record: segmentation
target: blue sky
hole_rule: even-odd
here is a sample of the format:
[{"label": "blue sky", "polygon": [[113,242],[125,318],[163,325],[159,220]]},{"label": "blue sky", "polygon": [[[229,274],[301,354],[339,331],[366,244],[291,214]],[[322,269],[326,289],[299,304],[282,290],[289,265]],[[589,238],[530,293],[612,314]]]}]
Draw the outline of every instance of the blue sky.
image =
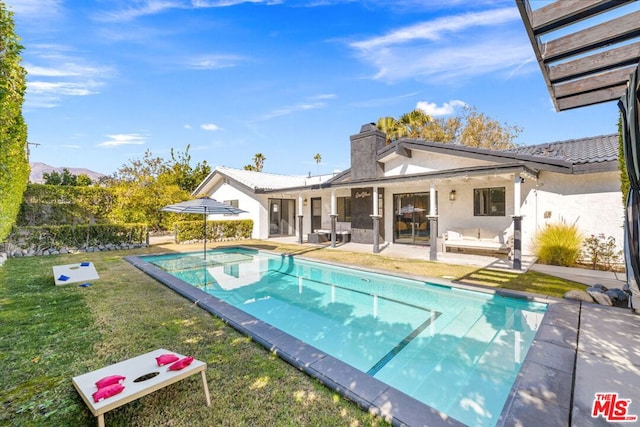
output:
[{"label": "blue sky", "polygon": [[[23,109],[32,145],[31,160],[59,167],[84,167],[109,175],[131,159],[142,157],[146,149],[168,160],[171,147],[182,152],[189,143],[193,164],[205,160],[212,166],[244,167],[257,152],[265,155],[264,172],[287,174],[328,173],[349,168],[349,136],[358,132],[361,126],[384,116],[398,116],[417,107],[438,118],[459,112],[462,104],[468,104],[500,122],[524,128],[516,143],[527,145],[617,132],[618,109],[614,102],[559,113],[555,112],[518,12],[514,0],[476,1],[378,0],[4,0],[15,15],[16,29],[24,47],[22,64],[28,71],[27,95]],[[317,152],[323,157],[318,166],[313,159]],[[546,3],[533,1],[534,8]]]}]

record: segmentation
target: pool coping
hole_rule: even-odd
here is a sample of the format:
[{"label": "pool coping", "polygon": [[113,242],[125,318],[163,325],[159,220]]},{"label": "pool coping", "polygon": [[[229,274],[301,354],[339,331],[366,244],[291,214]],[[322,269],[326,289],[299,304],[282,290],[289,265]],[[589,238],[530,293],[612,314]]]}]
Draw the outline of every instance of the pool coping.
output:
[{"label": "pool coping", "polygon": [[[185,298],[219,318],[225,323],[252,339],[290,364],[316,379],[369,412],[386,420],[395,426],[464,426],[465,424],[385,383],[252,316],[142,260],[140,256],[125,256],[127,261]],[[569,425],[576,354],[580,305],[552,297],[544,297],[523,292],[495,289],[459,284],[442,279],[386,271],[307,258],[303,256],[260,250],[261,252],[279,256],[293,256],[298,259],[363,271],[434,283],[438,285],[524,299],[548,304],[548,309],[543,317],[530,348],[522,364],[496,425],[500,426],[521,425],[532,425],[545,419],[545,425]],[[255,248],[235,247],[258,252]],[[149,254],[157,257],[164,254]]]}]

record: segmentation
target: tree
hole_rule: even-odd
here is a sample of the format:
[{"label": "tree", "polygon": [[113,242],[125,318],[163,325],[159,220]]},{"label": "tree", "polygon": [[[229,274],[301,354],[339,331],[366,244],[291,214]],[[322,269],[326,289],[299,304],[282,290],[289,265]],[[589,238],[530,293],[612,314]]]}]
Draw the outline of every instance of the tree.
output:
[{"label": "tree", "polygon": [[392,117],[387,116],[379,118],[376,124],[377,128],[386,134],[386,144],[388,145],[392,142],[400,138],[403,132],[402,126],[399,121]]},{"label": "tree", "polygon": [[417,109],[402,115],[398,120],[391,117],[383,117],[378,120],[376,127],[387,134],[387,144],[403,137],[426,140],[431,142],[454,143],[479,148],[501,150],[515,147],[514,140],[522,130],[516,126],[502,125],[495,120],[490,118],[483,113],[479,113],[475,108],[466,106],[462,114],[449,118],[434,119],[422,111]]},{"label": "tree", "polygon": [[408,113],[403,114],[399,119],[399,123],[404,132],[404,136],[415,139],[423,137],[425,129],[433,119],[422,110],[416,109]]},{"label": "tree", "polygon": [[178,185],[181,189],[192,193],[196,188],[211,172],[211,167],[207,164],[206,160],[192,168],[190,164],[191,160],[191,156],[189,153],[190,145],[187,145],[184,152],[175,153],[173,147],[171,150],[171,160],[168,165],[167,178],[169,178],[169,182]]},{"label": "tree", "polygon": [[46,172],[42,175],[44,182],[44,184],[49,185],[61,185],[62,181],[62,178],[60,174],[56,170],[52,170],[52,171],[48,173]]},{"label": "tree", "polygon": [[171,161],[166,161],[159,157],[155,157],[150,150],[146,151],[142,159],[133,159],[119,169],[110,180],[100,180],[114,190],[116,198],[115,206],[110,215],[110,220],[117,223],[138,222],[147,223],[152,230],[169,229],[176,215],[158,211],[161,207],[189,199],[190,195],[211,171],[207,163],[203,162],[192,168],[190,164],[189,144],[184,152],[176,152],[171,148]]},{"label": "tree", "polygon": [[503,150],[515,147],[514,140],[522,129],[516,126],[502,125],[498,122],[488,117],[483,113],[479,113],[475,108],[465,107],[466,114],[465,119],[466,123],[461,132],[459,141],[462,145],[479,148],[486,148],[496,150]]},{"label": "tree", "polygon": [[316,154],[313,158],[318,166],[318,176],[319,174],[319,165],[321,162],[322,158],[320,153],[316,153]]},{"label": "tree", "polygon": [[61,184],[59,185],[68,186],[77,186],[77,176],[72,174],[71,173],[67,168],[63,168],[63,170],[61,176]]},{"label": "tree", "polygon": [[77,175],[77,186],[85,187],[90,186],[92,185],[92,181],[90,177],[86,174],[79,174],[81,175]]},{"label": "tree", "polygon": [[21,58],[20,53],[23,48],[19,43],[19,39],[14,30],[13,13],[7,10],[5,3],[0,0],[0,241],[4,240],[8,235],[16,219],[28,181],[30,170],[28,158],[27,128],[22,115],[22,106],[26,89],[26,71],[21,65]]},{"label": "tree", "polygon": [[171,223],[170,216],[158,210],[163,206],[185,200],[189,198],[189,192],[182,189],[170,178],[171,169],[166,161],[159,157],[154,157],[150,150],[147,150],[142,159],[131,159],[128,164],[124,164],[114,175],[111,184],[116,200],[113,210],[109,213],[109,219],[115,223],[145,223],[153,230],[168,229]]},{"label": "tree", "polygon": [[253,159],[256,171],[261,172],[263,168],[264,162],[265,160],[266,162],[266,158],[262,153],[258,153],[254,155]]},{"label": "tree", "polygon": [[262,153],[258,153],[254,155],[253,159],[252,159],[254,163],[252,164],[248,164],[243,167],[244,170],[251,171],[261,172],[263,168],[264,162],[266,158]]}]

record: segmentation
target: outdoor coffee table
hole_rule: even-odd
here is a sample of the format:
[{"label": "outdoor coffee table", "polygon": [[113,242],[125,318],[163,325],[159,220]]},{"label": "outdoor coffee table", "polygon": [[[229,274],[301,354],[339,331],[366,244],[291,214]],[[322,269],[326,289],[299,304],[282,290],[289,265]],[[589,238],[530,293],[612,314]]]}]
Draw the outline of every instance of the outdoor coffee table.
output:
[{"label": "outdoor coffee table", "polygon": [[[162,348],[85,374],[72,378],[73,384],[76,389],[93,414],[98,418],[98,427],[104,427],[104,413],[105,413],[199,372],[201,374],[207,406],[211,406],[210,396],[205,372],[207,367],[207,363],[194,359],[189,366],[177,371],[168,371],[169,365],[158,367],[156,357],[165,354],[174,354],[180,358],[186,357]],[[112,375],[120,375],[127,378],[122,382],[124,390],[118,394],[95,403],[91,394],[97,391],[96,382],[101,379]]]}]

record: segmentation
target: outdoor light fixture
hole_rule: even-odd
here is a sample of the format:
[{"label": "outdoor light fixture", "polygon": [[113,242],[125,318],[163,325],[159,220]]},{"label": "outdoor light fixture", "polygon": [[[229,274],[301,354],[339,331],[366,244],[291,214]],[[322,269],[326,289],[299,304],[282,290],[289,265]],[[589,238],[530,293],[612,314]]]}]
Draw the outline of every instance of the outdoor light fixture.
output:
[{"label": "outdoor light fixture", "polygon": [[303,205],[306,206],[307,206],[308,201],[306,197],[303,201]]},{"label": "outdoor light fixture", "polygon": [[456,197],[456,192],[455,190],[451,190],[449,194],[449,200],[451,201],[455,201]]}]

